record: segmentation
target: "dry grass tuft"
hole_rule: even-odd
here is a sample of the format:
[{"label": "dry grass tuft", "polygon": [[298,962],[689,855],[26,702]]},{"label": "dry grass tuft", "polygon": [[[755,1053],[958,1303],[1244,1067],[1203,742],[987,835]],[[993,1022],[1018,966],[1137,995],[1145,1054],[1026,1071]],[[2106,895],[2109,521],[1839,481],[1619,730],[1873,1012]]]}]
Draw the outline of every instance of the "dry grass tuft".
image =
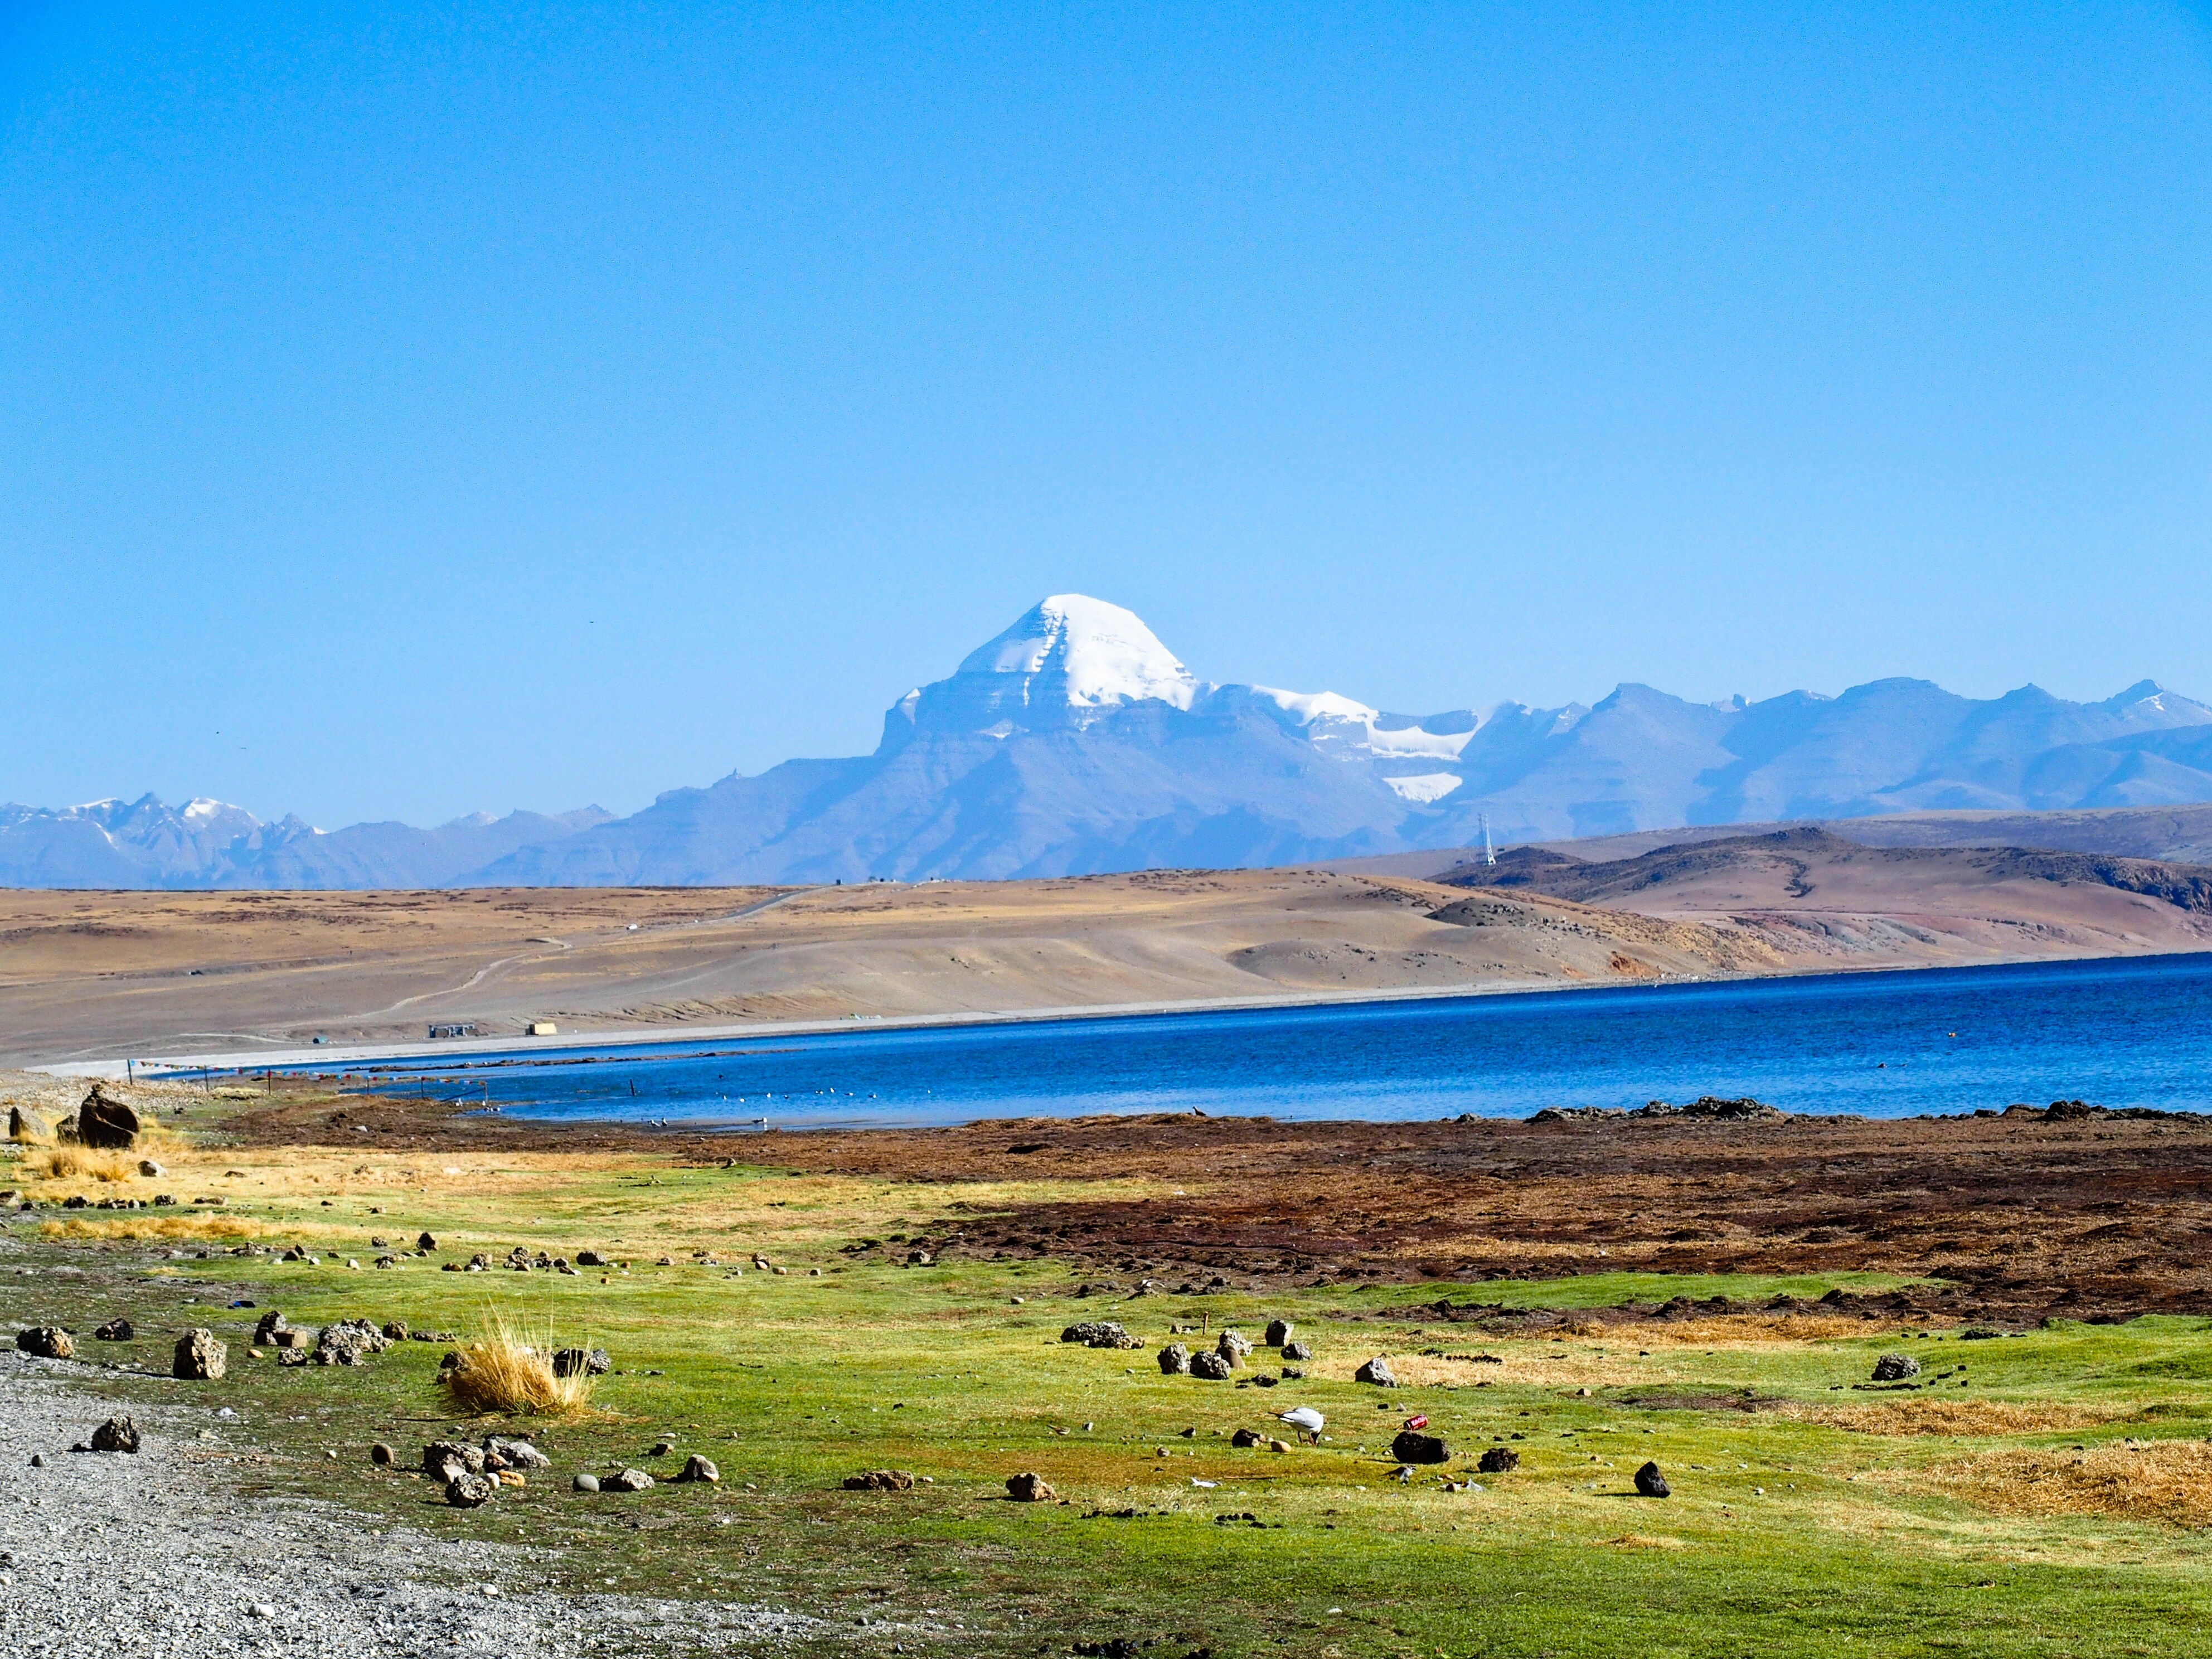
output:
[{"label": "dry grass tuft", "polygon": [[2212,1443],[2202,1441],[2130,1442],[2081,1451],[2014,1450],[1994,1453],[1933,1472],[1946,1489],[1997,1513],[2033,1516],[2096,1515],[2201,1528],[2212,1522]]},{"label": "dry grass tuft", "polygon": [[1779,1414],[1832,1427],[1881,1436],[1941,1435],[1969,1437],[2065,1431],[2122,1420],[2134,1413],[2127,1407],[2106,1408],[2060,1403],[2021,1403],[1972,1400],[1911,1399],[1867,1404],[1832,1405],[1791,1403],[1777,1407]]},{"label": "dry grass tuft", "polygon": [[455,1405],[470,1414],[568,1416],[581,1409],[587,1401],[596,1380],[580,1371],[565,1377],[556,1376],[551,1362],[557,1346],[550,1335],[544,1344],[532,1344],[501,1315],[493,1316],[486,1338],[460,1349],[460,1364],[442,1372],[440,1382]]},{"label": "dry grass tuft", "polygon": [[77,1179],[111,1182],[126,1182],[137,1176],[138,1155],[97,1151],[79,1146],[64,1146],[45,1152],[40,1160],[47,1178],[64,1180]]},{"label": "dry grass tuft", "polygon": [[1599,1541],[1605,1547],[1653,1550],[1673,1550],[1685,1547],[1684,1540],[1677,1538],[1642,1534],[1630,1533]]},{"label": "dry grass tuft", "polygon": [[41,1222],[40,1231],[47,1237],[97,1239],[241,1240],[263,1237],[296,1238],[301,1228],[282,1228],[214,1212],[192,1212],[174,1216],[136,1214],[131,1219],[88,1220],[72,1217]]}]

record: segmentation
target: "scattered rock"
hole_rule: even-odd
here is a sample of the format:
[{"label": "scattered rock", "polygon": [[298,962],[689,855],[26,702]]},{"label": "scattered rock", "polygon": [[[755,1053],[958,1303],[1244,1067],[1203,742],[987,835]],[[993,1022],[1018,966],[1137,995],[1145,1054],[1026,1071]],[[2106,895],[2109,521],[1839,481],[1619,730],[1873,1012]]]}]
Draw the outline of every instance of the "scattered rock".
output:
[{"label": "scattered rock", "polygon": [[1167,1375],[1188,1375],[1190,1370],[1192,1356],[1188,1346],[1179,1341],[1165,1345],[1158,1352],[1157,1358],[1161,1373]]},{"label": "scattered rock", "polygon": [[1027,1503],[1052,1501],[1057,1498],[1057,1493],[1042,1477],[1032,1472],[1023,1472],[1007,1479],[1006,1484],[1008,1493],[1014,1501]]},{"label": "scattered rock", "polygon": [[129,1150],[136,1147],[145,1127],[137,1111],[125,1103],[107,1095],[101,1084],[95,1084],[79,1107],[76,1117],[76,1137],[84,1146],[101,1150]]},{"label": "scattered rock", "polygon": [[1895,1353],[1886,1353],[1879,1358],[1873,1370],[1872,1380],[1880,1382],[1895,1382],[1917,1376],[1922,1369],[1918,1361],[1911,1356]]},{"label": "scattered rock", "polygon": [[92,1433],[89,1443],[94,1452],[135,1454],[141,1450],[143,1437],[128,1414],[110,1417]]},{"label": "scattered rock", "polygon": [[1392,1443],[1392,1454],[1403,1464],[1434,1464],[1449,1462],[1450,1453],[1445,1442],[1439,1437],[1410,1430],[1400,1431]]},{"label": "scattered rock", "polygon": [[20,1351],[40,1358],[67,1359],[74,1355],[74,1344],[70,1334],[58,1326],[34,1326],[18,1332],[15,1344]]},{"label": "scattered rock", "polygon": [[464,1472],[456,1473],[447,1482],[445,1490],[446,1503],[455,1508],[478,1508],[495,1496],[499,1483],[483,1474]]},{"label": "scattered rock", "polygon": [[644,1471],[634,1468],[625,1468],[602,1482],[602,1490],[613,1492],[628,1493],[641,1492],[651,1488],[654,1483],[653,1478]]},{"label": "scattered rock", "polygon": [[393,1463],[395,1455],[393,1449],[388,1443],[380,1442],[373,1444],[370,1449],[370,1458],[373,1464],[379,1467],[389,1467]]},{"label": "scattered rock", "polygon": [[388,1345],[388,1339],[366,1319],[351,1319],[325,1327],[319,1334],[313,1354],[313,1363],[322,1365],[359,1365],[369,1356],[382,1352]]},{"label": "scattered rock", "polygon": [[914,1476],[902,1471],[879,1468],[845,1478],[842,1487],[848,1491],[901,1492],[911,1490],[915,1484]]},{"label": "scattered rock", "polygon": [[1265,1333],[1265,1346],[1279,1348],[1291,1340],[1296,1326],[1291,1322],[1279,1318],[1269,1322]]},{"label": "scattered rock", "polygon": [[586,1249],[579,1251],[575,1258],[576,1265],[584,1267],[597,1267],[609,1265],[598,1251]]},{"label": "scattered rock", "polygon": [[135,1336],[135,1328],[129,1318],[118,1316],[98,1327],[94,1333],[94,1338],[106,1341],[121,1342],[132,1340]]},{"label": "scattered rock", "polygon": [[596,1476],[587,1473],[579,1473],[572,1478],[572,1490],[580,1492],[595,1493],[600,1491],[600,1482]]},{"label": "scattered rock", "polygon": [[1663,1498],[1670,1497],[1670,1488],[1656,1462],[1647,1462],[1636,1471],[1634,1481],[1637,1491],[1644,1497]]},{"label": "scattered rock", "polygon": [[611,1357],[605,1349],[597,1347],[588,1350],[571,1347],[558,1351],[553,1355],[552,1366],[556,1376],[565,1377],[576,1375],[598,1376],[607,1374],[611,1365]]},{"label": "scattered rock", "polygon": [[173,1376],[179,1380],[218,1381],[224,1376],[227,1364],[227,1346],[207,1328],[195,1328],[179,1339],[173,1354]]},{"label": "scattered rock", "polygon": [[1249,1428],[1239,1428],[1231,1436],[1231,1445],[1239,1449],[1253,1447],[1261,1443],[1264,1437],[1256,1431]]},{"label": "scattered rock", "polygon": [[1516,1451],[1503,1446],[1493,1446],[1485,1450],[1478,1461],[1477,1468],[1480,1473],[1495,1474],[1513,1471],[1520,1466],[1520,1455]]},{"label": "scattered rock", "polygon": [[714,1462],[701,1455],[696,1453],[690,1455],[684,1468],[675,1478],[678,1482],[700,1482],[720,1484],[719,1468]]},{"label": "scattered rock", "polygon": [[655,1456],[665,1456],[673,1454],[677,1449],[675,1443],[665,1438],[656,1442],[651,1449],[650,1455]]},{"label": "scattered rock", "polygon": [[1141,1348],[1143,1340],[1132,1335],[1119,1322],[1109,1321],[1085,1321],[1065,1328],[1060,1340],[1064,1343],[1080,1343],[1091,1348],[1122,1350]]},{"label": "scattered rock", "polygon": [[1309,1361],[1313,1358],[1310,1345],[1302,1341],[1292,1340],[1284,1343],[1282,1349],[1282,1358],[1288,1361],[1303,1362]]},{"label": "scattered rock", "polygon": [[410,1328],[404,1321],[390,1321],[381,1328],[381,1334],[387,1341],[403,1341],[410,1340]]},{"label": "scattered rock", "polygon": [[480,1449],[463,1442],[439,1441],[426,1443],[422,1449],[422,1468],[423,1473],[442,1481],[450,1482],[457,1474],[482,1475],[485,1471],[485,1456]]},{"label": "scattered rock", "polygon": [[1218,1352],[1207,1352],[1195,1354],[1190,1358],[1188,1370],[1192,1376],[1205,1380],[1228,1380],[1231,1374],[1231,1363]]},{"label": "scattered rock", "polygon": [[1377,1356],[1363,1364],[1355,1372],[1354,1381],[1382,1387],[1396,1387],[1398,1383],[1387,1358]]},{"label": "scattered rock", "polygon": [[551,1467],[552,1460],[527,1439],[489,1436],[483,1443],[486,1468],[544,1470]]},{"label": "scattered rock", "polygon": [[420,1251],[435,1253],[439,1248],[438,1242],[429,1231],[424,1231],[419,1234],[416,1242],[416,1247]]},{"label": "scattered rock", "polygon": [[1253,1350],[1252,1343],[1240,1333],[1233,1329],[1225,1329],[1219,1334],[1215,1351],[1233,1367],[1240,1366]]},{"label": "scattered rock", "polygon": [[45,1115],[15,1106],[10,1108],[9,1128],[9,1139],[19,1144],[34,1145],[52,1143],[58,1137],[55,1121]]},{"label": "scattered rock", "polygon": [[143,1178],[154,1179],[163,1178],[167,1173],[163,1165],[153,1159],[142,1159],[137,1166],[139,1174]]},{"label": "scattered rock", "polygon": [[253,1345],[258,1346],[272,1346],[276,1334],[289,1328],[284,1315],[281,1311],[272,1309],[263,1314],[255,1328]]}]

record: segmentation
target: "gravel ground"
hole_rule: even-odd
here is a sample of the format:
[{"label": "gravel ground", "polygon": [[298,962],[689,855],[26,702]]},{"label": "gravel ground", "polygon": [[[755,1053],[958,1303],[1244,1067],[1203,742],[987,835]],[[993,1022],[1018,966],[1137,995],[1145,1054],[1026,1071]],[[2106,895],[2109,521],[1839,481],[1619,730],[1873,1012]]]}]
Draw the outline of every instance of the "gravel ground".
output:
[{"label": "gravel ground", "polygon": [[[69,1364],[0,1353],[0,1629],[9,1659],[17,1656],[254,1654],[376,1656],[633,1652],[775,1655],[826,1632],[817,1620],[763,1607],[622,1596],[574,1597],[524,1589],[544,1577],[550,1555],[520,1548],[444,1540],[311,1501],[240,1498],[225,1490],[220,1462],[238,1427],[204,1407],[121,1404],[73,1388]],[[111,1413],[128,1408],[146,1437],[137,1455],[69,1452]]]}]

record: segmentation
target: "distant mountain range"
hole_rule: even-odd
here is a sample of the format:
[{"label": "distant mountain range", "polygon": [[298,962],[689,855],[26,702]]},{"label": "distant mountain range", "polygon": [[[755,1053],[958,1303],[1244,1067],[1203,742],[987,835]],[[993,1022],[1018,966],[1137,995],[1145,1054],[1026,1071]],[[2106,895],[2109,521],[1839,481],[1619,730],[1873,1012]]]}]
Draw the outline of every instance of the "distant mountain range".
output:
[{"label": "distant mountain range", "polygon": [[387,822],[323,832],[292,817],[270,824],[222,802],[105,801],[64,810],[0,806],[0,884],[42,887],[315,888],[737,884],[1066,875],[1162,866],[1254,866],[1477,843],[1483,817],[1499,842],[1547,841],[1694,825],[1869,817],[1963,809],[2039,811],[2212,802],[2212,708],[2144,681],[2100,703],[2069,703],[2030,685],[1989,702],[1960,697],[1923,680],[1883,679],[1831,696],[1799,690],[1757,703],[1696,704],[1629,684],[1594,705],[1540,709],[1514,702],[1428,715],[1389,714],[1339,696],[1199,682],[1131,611],[1072,594],[1046,599],[941,679],[894,702],[874,754],[847,760],[791,760],[761,775],[673,791],[627,818],[599,810],[472,817],[427,830]]}]

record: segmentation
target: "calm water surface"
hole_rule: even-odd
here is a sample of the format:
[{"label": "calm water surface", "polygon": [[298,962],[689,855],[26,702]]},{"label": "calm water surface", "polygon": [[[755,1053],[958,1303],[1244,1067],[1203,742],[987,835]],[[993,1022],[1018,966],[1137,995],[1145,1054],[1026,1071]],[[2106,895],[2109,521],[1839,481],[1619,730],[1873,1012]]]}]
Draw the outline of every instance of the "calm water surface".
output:
[{"label": "calm water surface", "polygon": [[1005,1116],[1198,1110],[1293,1118],[1408,1119],[1453,1115],[1524,1115],[1547,1105],[1638,1106],[1650,1100],[1750,1095],[1787,1110],[1893,1116],[2078,1097],[2111,1105],[2212,1111],[2212,954],[2187,957],[1897,973],[910,1030],[859,1028],[823,1036],[604,1048],[533,1046],[501,1055],[390,1065],[374,1074],[392,1091],[479,1100],[532,1118],[643,1120],[790,1127],[945,1123]]}]

